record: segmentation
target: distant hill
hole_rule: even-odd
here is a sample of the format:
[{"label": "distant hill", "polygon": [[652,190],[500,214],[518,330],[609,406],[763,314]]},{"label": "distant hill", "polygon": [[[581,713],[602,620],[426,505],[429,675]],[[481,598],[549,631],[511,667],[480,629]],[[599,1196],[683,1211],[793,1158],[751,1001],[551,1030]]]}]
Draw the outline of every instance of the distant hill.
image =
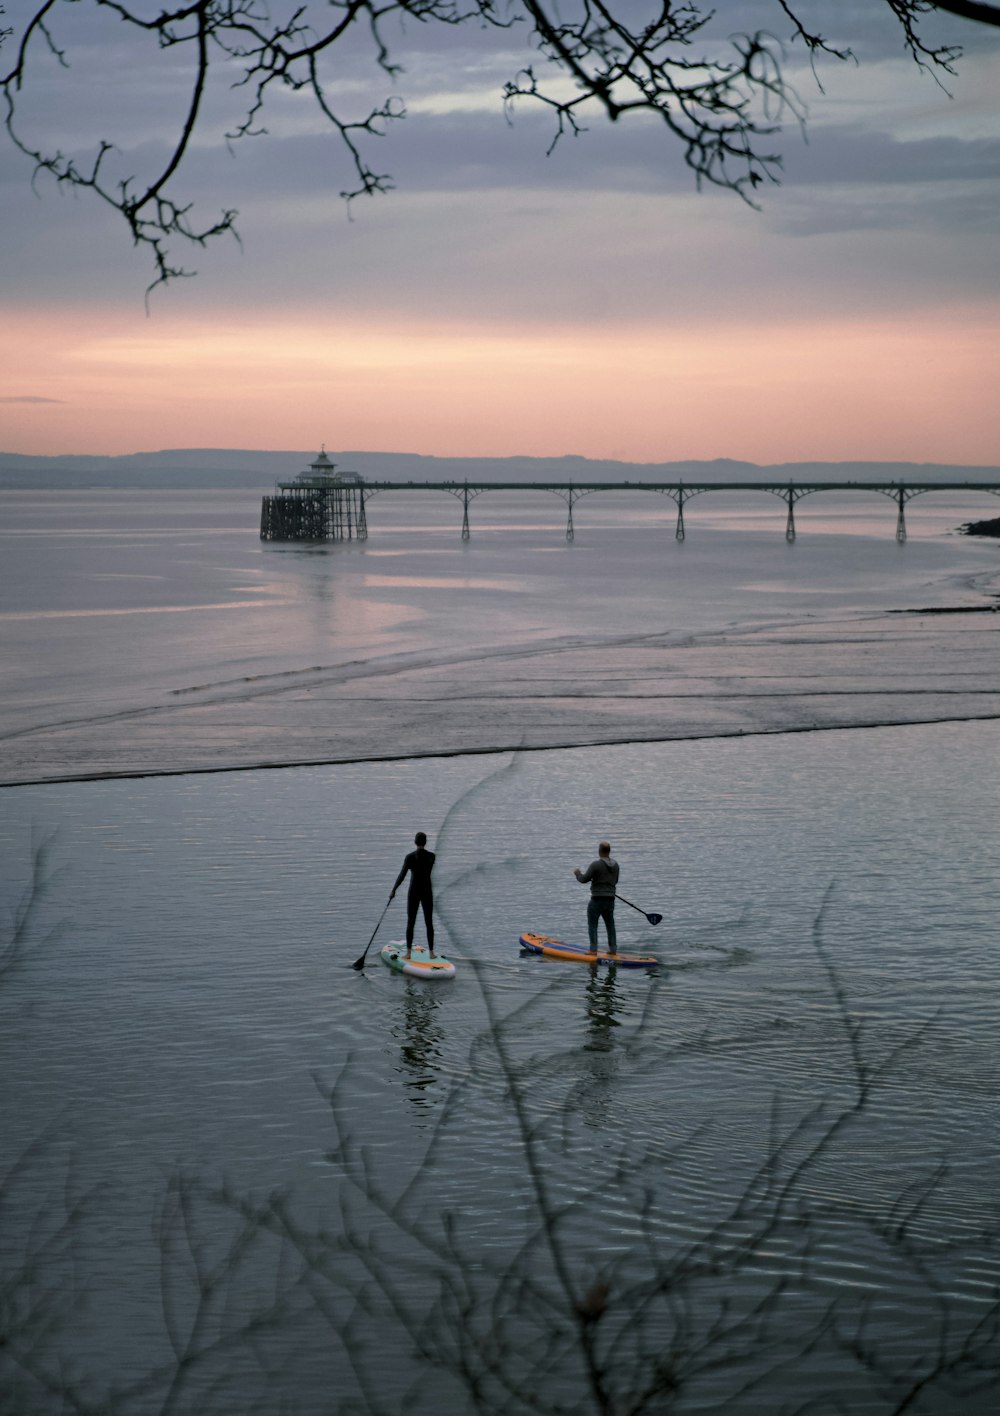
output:
[{"label": "distant hill", "polygon": [[[357,471],[369,479],[428,481],[456,480],[535,481],[658,481],[697,480],[751,482],[765,479],[851,481],[879,479],[914,481],[1000,481],[1000,467],[989,467],[900,462],[800,462],[765,465],[727,459],[640,463],[593,459],[575,455],[560,457],[440,458],[415,454],[330,450],[327,455],[340,469]],[[37,457],[0,452],[0,490],[175,489],[271,489],[275,481],[286,480],[307,469],[317,451],[267,451],[236,449],[168,449],[110,457],[80,456]]]}]

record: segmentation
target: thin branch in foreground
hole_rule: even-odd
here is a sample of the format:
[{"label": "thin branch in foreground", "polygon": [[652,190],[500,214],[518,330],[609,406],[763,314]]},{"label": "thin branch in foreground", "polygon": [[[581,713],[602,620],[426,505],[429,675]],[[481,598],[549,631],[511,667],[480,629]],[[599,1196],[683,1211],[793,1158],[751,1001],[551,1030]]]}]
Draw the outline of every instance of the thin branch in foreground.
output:
[{"label": "thin branch in foreground", "polygon": [[[193,274],[173,254],[175,247],[204,247],[222,235],[237,237],[237,210],[226,206],[210,220],[196,217],[192,200],[175,191],[195,148],[267,136],[266,112],[273,93],[299,95],[336,141],[352,177],[338,188],[349,209],[357,197],[390,193],[395,179],[370,162],[371,144],[407,115],[402,96],[372,93],[354,109],[343,96],[343,52],[356,64],[357,41],[364,39],[375,71],[397,85],[405,73],[394,46],[405,19],[428,28],[501,30],[522,25],[538,56],[507,80],[498,99],[507,117],[526,101],[553,115],[552,153],[565,135],[583,135],[595,117],[615,122],[637,115],[655,118],[667,149],[678,147],[698,189],[705,184],[731,191],[754,208],[759,186],[781,181],[782,157],[774,143],[786,122],[805,127],[806,106],[788,78],[786,46],[766,25],[735,36],[724,28],[726,19],[699,0],[660,4],[638,13],[611,0],[513,0],[504,8],[486,0],[338,0],[319,5],[307,0],[195,0],[158,12],[128,0],[39,0],[16,28],[0,28],[0,45],[11,49],[12,64],[0,77],[7,134],[40,176],[50,176],[57,186],[93,195],[123,217],[133,244],[149,253],[155,274],[146,293]],[[132,134],[102,135],[88,156],[33,137],[23,105],[45,60],[66,71],[74,57],[60,27],[66,5],[95,19],[113,16],[140,56],[150,51],[187,59],[186,99],[172,128],[163,128],[159,159],[152,143],[142,155],[148,174],[118,170],[131,164]],[[884,0],[914,64],[938,76],[954,74],[960,48],[926,41],[923,24],[937,10],[983,25],[1000,26],[1000,7],[961,0]],[[810,11],[798,0],[758,0],[761,16],[790,25],[789,45],[805,47],[818,85],[820,60],[839,63],[855,59],[849,45],[829,42],[807,18]],[[219,135],[206,128],[207,99],[215,94],[241,97],[240,110]],[[121,80],[117,74],[106,78],[110,93]]]}]

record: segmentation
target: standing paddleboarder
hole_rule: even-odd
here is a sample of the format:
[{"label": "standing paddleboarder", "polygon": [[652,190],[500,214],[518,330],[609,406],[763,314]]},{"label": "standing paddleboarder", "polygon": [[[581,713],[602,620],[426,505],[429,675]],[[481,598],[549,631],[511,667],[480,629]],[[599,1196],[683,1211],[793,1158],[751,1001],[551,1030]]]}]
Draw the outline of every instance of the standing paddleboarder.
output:
[{"label": "standing paddleboarder", "polygon": [[416,849],[407,855],[391,892],[390,901],[393,897],[409,871],[410,877],[407,899],[406,958],[410,960],[418,908],[423,911],[429,953],[434,956],[433,895],[431,875],[436,856],[426,849],[426,834],[418,830],[414,839]]},{"label": "standing paddleboarder", "polygon": [[617,954],[617,946],[614,913],[616,890],[619,874],[619,865],[611,856],[611,845],[606,841],[601,841],[598,848],[599,856],[582,873],[578,867],[574,871],[577,880],[585,884],[589,882],[591,887],[591,897],[588,903],[587,916],[590,953],[597,953],[598,920],[603,918],[607,934],[608,954]]}]

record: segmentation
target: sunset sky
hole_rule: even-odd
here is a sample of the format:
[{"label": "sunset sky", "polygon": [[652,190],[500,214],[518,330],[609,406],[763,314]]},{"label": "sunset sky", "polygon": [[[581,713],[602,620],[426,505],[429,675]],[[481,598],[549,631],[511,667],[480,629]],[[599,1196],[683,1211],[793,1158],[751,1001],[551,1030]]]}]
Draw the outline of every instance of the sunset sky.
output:
[{"label": "sunset sky", "polygon": [[[175,252],[198,276],[143,297],[152,272],[148,255],[133,249],[122,219],[90,197],[60,192],[7,142],[0,143],[0,452],[113,454],[170,447],[328,448],[467,456],[578,454],[641,461],[726,457],[762,462],[860,459],[1000,465],[1000,33],[944,17],[937,28],[967,50],[948,94],[904,55],[899,32],[877,0],[806,6],[836,16],[860,63],[821,65],[822,93],[806,65],[794,78],[810,112],[806,143],[793,121],[778,140],[786,162],[782,186],[761,188],[759,213],[728,192],[696,191],[679,149],[650,121],[591,122],[588,133],[564,139],[547,158],[553,120],[522,105],[504,122],[501,84],[531,57],[519,32],[415,27],[399,43],[404,72],[390,82],[354,51],[342,58],[337,83],[360,104],[400,94],[410,114],[379,141],[373,161],[394,176],[396,191],[346,207],[337,194],[351,179],[342,153],[303,96],[284,94],[268,119],[270,135],[225,148],[239,98],[222,88],[207,109],[198,148],[178,190],[209,220],[223,207],[238,207],[241,241]],[[87,4],[59,22],[72,68],[39,59],[24,121],[65,151],[91,151],[102,136],[131,138],[124,158],[136,172],[159,153],[180,104],[184,74],[105,22],[94,22]],[[771,0],[723,5],[732,28],[789,29]],[[7,22],[17,27],[34,5],[6,0]],[[0,52],[5,73],[17,35]]]}]

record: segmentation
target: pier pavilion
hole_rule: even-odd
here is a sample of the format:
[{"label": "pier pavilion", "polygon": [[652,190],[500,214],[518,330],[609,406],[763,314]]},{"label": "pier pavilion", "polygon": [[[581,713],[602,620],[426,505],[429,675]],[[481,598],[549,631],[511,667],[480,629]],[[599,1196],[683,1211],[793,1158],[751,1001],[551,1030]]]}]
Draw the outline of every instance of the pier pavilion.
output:
[{"label": "pier pavilion", "polygon": [[571,482],[409,481],[367,480],[355,472],[338,470],[323,450],[307,470],[292,481],[277,484],[274,495],[263,497],[260,536],[265,541],[321,541],[366,540],[368,533],[366,503],[376,495],[394,492],[449,494],[462,503],[461,539],[470,540],[469,502],[488,492],[545,492],[561,498],[567,506],[566,540],[574,541],[573,507],[582,497],[598,493],[662,495],[672,500],[677,508],[675,539],[682,542],[686,535],[684,508],[697,495],[722,492],[766,492],[786,503],[785,537],[790,543],[796,538],[795,507],[803,497],[820,492],[836,494],[870,492],[892,499],[896,507],[895,540],[906,541],[905,508],[914,497],[931,492],[973,492],[1000,496],[1000,482],[807,481],[715,482]]},{"label": "pier pavilion", "polygon": [[260,534],[262,540],[285,541],[337,541],[367,538],[365,503],[370,492],[360,474],[352,471],[338,470],[323,448],[307,470],[291,481],[277,484],[274,495],[263,497]]}]

